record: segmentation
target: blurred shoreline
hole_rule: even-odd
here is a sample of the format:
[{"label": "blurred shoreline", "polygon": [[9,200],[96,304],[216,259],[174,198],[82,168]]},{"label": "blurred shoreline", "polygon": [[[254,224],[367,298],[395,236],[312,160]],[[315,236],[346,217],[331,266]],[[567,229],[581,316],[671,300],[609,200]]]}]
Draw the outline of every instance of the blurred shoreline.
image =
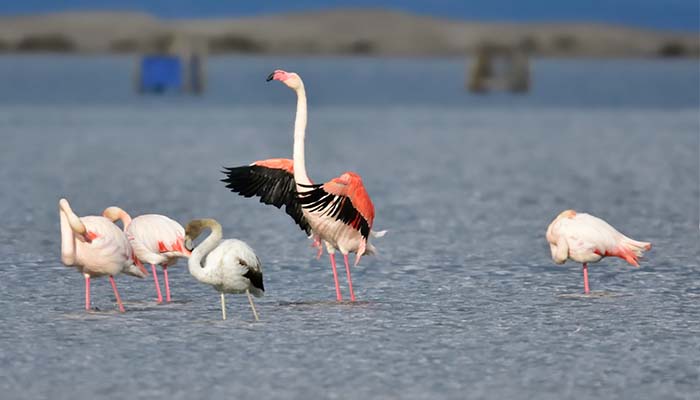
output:
[{"label": "blurred shoreline", "polygon": [[178,42],[196,43],[211,54],[241,53],[283,55],[443,56],[464,56],[474,53],[480,46],[516,46],[534,55],[548,57],[700,57],[700,36],[695,32],[681,33],[594,23],[496,23],[470,22],[435,18],[394,11],[367,9],[338,10],[282,14],[256,17],[209,19],[159,19],[144,13],[132,12],[69,12],[39,15],[0,17],[0,53],[18,53],[51,52],[85,54],[165,52]]}]

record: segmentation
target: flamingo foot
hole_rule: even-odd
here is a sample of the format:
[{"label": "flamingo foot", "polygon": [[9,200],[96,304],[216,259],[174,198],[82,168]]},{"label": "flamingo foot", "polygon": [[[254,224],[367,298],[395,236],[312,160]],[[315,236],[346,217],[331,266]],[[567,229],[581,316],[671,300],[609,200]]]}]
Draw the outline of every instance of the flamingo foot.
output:
[{"label": "flamingo foot", "polygon": [[118,304],[119,310],[122,313],[126,312],[125,311],[124,307],[118,292],[113,276],[110,275],[110,280],[116,299]]},{"label": "flamingo foot", "polygon": [[88,311],[90,310],[90,275],[88,274],[84,274],[85,282],[85,310]]},{"label": "flamingo foot", "polygon": [[584,288],[584,292],[585,294],[589,294],[590,293],[588,277],[588,268],[587,263],[583,263],[583,270]]},{"label": "flamingo foot", "polygon": [[355,297],[352,284],[351,274],[349,265],[348,256],[347,254],[343,254],[346,271],[349,289],[351,300],[353,303],[355,301]]},{"label": "flamingo foot", "polygon": [[155,265],[151,263],[152,276],[153,274],[157,295],[157,303],[161,304],[163,300],[159,283],[157,275],[157,271]]},{"label": "flamingo foot", "polygon": [[342,301],[342,295],[340,289],[337,272],[335,257],[334,253],[329,253],[335,285],[336,294],[336,298],[338,302]]},{"label": "flamingo foot", "polygon": [[163,268],[164,278],[165,282],[166,296],[166,302],[170,303],[171,299],[169,285],[168,274],[166,265],[164,265]]}]

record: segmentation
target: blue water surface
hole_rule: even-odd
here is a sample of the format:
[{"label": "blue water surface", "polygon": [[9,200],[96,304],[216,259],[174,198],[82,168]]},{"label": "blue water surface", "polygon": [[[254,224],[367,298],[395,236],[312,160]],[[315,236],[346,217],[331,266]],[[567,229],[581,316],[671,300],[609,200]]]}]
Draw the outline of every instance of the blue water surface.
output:
[{"label": "blue water surface", "polygon": [[[335,399],[602,399],[696,399],[700,392],[699,139],[698,61],[606,60],[534,60],[532,93],[472,95],[464,92],[465,60],[336,58],[221,57],[208,60],[208,91],[202,96],[138,96],[133,89],[134,58],[65,56],[0,56],[0,388],[3,399],[190,399],[194,398]],[[96,214],[115,203],[134,215],[158,212],[184,223],[193,218],[212,217],[223,223],[225,235],[248,241],[263,261],[266,295],[257,301],[262,320],[255,324],[244,296],[229,295],[228,321],[220,321],[218,293],[191,278],[183,261],[169,270],[174,303],[157,306],[152,279],[116,278],[128,312],[118,315],[107,279],[94,279],[92,286],[94,312],[83,311],[83,277],[60,262],[57,202],[64,195],[80,215]],[[265,83],[266,74],[279,67],[299,72],[305,80],[310,102],[306,154],[310,177],[321,182],[350,169],[361,174],[376,207],[376,228],[390,230],[384,238],[373,240],[380,252],[352,270],[358,302],[336,304],[328,258],[316,260],[309,241],[284,212],[229,193],[220,181],[222,166],[244,165],[259,159],[291,156],[294,94],[277,82]],[[551,219],[568,207],[603,217],[629,236],[655,244],[638,269],[610,258],[590,267],[591,287],[598,295],[583,298],[580,265],[553,265],[543,233]]]}]

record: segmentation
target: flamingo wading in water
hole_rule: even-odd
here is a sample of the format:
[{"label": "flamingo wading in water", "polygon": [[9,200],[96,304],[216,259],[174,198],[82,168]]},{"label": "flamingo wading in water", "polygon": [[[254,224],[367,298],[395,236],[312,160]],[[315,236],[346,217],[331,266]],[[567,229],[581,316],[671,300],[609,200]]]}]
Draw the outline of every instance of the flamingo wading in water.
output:
[{"label": "flamingo wading in water", "polygon": [[135,276],[142,277],[147,276],[147,271],[134,265],[132,249],[125,234],[107,218],[100,216],[91,216],[79,217],[74,213],[66,199],[59,199],[59,212],[61,235],[61,260],[67,266],[75,266],[85,277],[85,309],[90,310],[90,281],[91,277],[109,276],[120,313],[125,311],[113,277],[122,272]]},{"label": "flamingo wading in water", "polygon": [[[255,319],[259,319],[251,294],[260,298],[264,293],[263,276],[261,263],[252,248],[244,242],[236,239],[227,239],[222,241],[222,227],[218,222],[212,219],[199,219],[188,222],[186,229],[185,247],[192,252],[188,262],[189,272],[200,282],[211,285],[220,293],[222,315],[222,319],[226,321],[226,314],[225,293],[246,293]],[[211,229],[211,234],[194,249],[193,243],[205,228]],[[203,265],[202,258],[206,258]]]},{"label": "flamingo wading in water", "polygon": [[302,230],[313,237],[321,255],[323,242],[329,255],[335,285],[337,302],[342,300],[335,259],[336,249],[343,255],[351,301],[355,301],[348,256],[352,252],[356,253],[355,266],[359,263],[361,256],[365,254],[374,254],[376,250],[368,241],[370,236],[382,236],[384,232],[373,233],[372,228],[375,215],[374,207],[359,175],[353,172],[346,172],[324,184],[313,184],[306,172],[304,147],[307,118],[307,100],[303,82],[298,74],[277,69],[267,77],[267,81],[278,80],[296,92],[297,98],[297,105],[294,129],[293,159],[270,159],[257,161],[247,166],[228,168],[224,171],[226,178],[222,180],[230,190],[246,197],[258,196],[261,202],[281,208],[284,204],[286,213],[292,217]]},{"label": "flamingo wading in water", "polygon": [[132,220],[129,214],[119,207],[113,206],[104,210],[103,216],[113,221],[121,220],[126,234],[133,249],[137,264],[150,263],[157,294],[157,302],[162,303],[163,299],[155,265],[161,265],[163,270],[166,293],[166,302],[171,302],[171,297],[168,276],[168,266],[174,265],[179,258],[189,257],[190,252],[184,248],[184,228],[177,222],[163,215],[153,214],[140,215]]},{"label": "flamingo wading in water", "polygon": [[584,294],[590,294],[588,279],[588,263],[595,263],[608,256],[615,256],[623,259],[633,266],[639,267],[638,260],[644,252],[651,249],[651,243],[637,241],[625,236],[605,221],[589,214],[577,212],[573,210],[566,210],[559,214],[549,226],[546,233],[546,238],[550,246],[552,259],[557,264],[563,264],[569,259],[583,264]]}]

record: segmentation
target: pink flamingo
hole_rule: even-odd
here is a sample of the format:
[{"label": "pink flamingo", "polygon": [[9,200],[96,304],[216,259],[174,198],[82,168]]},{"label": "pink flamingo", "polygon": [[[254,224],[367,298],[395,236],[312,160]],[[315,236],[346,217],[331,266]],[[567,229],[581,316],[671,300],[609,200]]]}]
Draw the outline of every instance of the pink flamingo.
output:
[{"label": "pink flamingo", "polygon": [[75,266],[85,276],[85,309],[90,310],[90,278],[108,275],[117,301],[120,313],[125,311],[114,280],[114,276],[122,272],[139,277],[147,276],[147,271],[134,265],[132,255],[132,249],[125,234],[109,220],[100,216],[91,216],[79,217],[74,213],[66,199],[59,199],[59,213],[61,233],[61,260],[67,266]]},{"label": "pink flamingo", "polygon": [[563,264],[569,259],[583,264],[584,292],[589,295],[588,270],[587,263],[595,263],[608,256],[613,256],[625,259],[629,264],[639,267],[638,260],[644,252],[651,249],[651,243],[637,241],[623,235],[605,221],[592,215],[577,212],[573,210],[566,210],[558,215],[549,226],[546,233],[546,238],[549,243],[553,261],[557,264]]},{"label": "pink flamingo", "polygon": [[166,293],[166,303],[171,301],[168,276],[168,266],[174,265],[180,257],[190,257],[190,252],[184,246],[185,232],[183,227],[177,222],[165,216],[156,214],[148,214],[139,216],[133,219],[121,208],[114,206],[104,209],[103,216],[112,221],[121,220],[126,234],[133,249],[137,264],[150,263],[157,294],[157,302],[161,304],[163,300],[155,265],[161,265],[163,270]]},{"label": "pink flamingo", "polygon": [[381,237],[385,232],[372,232],[375,214],[374,207],[359,175],[353,172],[346,172],[324,184],[314,185],[306,174],[304,145],[307,116],[307,106],[304,85],[298,74],[281,70],[276,70],[268,76],[267,81],[276,80],[282,82],[297,93],[297,106],[294,130],[293,160],[285,159],[272,159],[257,161],[248,166],[225,168],[227,177],[222,180],[230,190],[246,197],[259,196],[262,203],[274,205],[279,209],[284,204],[286,213],[292,217],[302,230],[314,238],[314,245],[318,247],[320,257],[322,250],[320,242],[324,243],[330,258],[336,292],[337,302],[342,300],[335,259],[336,249],[343,255],[351,301],[355,300],[348,258],[350,252],[356,253],[355,266],[359,263],[361,256],[365,254],[374,254],[376,250],[368,241],[370,236]]}]

